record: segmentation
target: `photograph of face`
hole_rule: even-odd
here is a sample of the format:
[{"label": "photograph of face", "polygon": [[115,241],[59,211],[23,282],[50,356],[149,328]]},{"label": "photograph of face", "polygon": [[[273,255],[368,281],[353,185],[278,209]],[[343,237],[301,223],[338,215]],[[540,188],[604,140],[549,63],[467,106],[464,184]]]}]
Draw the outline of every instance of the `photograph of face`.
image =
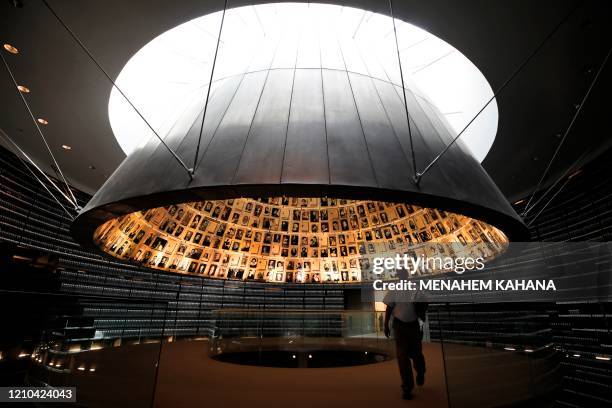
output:
[{"label": "photograph of face", "polygon": [[348,231],[349,229],[349,225],[347,220],[346,219],[342,219],[341,222],[341,227],[342,231]]}]

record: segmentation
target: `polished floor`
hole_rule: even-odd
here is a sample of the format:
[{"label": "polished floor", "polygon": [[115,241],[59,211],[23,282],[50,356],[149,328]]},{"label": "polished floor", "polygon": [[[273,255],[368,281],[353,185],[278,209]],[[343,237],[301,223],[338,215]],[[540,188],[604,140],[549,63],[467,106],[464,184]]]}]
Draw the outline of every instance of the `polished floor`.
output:
[{"label": "polished floor", "polygon": [[[405,401],[401,399],[399,374],[395,359],[378,363],[348,367],[318,368],[282,368],[253,366],[223,362],[209,357],[210,344],[206,340],[163,343],[161,350],[159,343],[128,345],[72,354],[63,363],[66,370],[40,369],[44,381],[51,384],[77,386],[77,402],[87,407],[171,408],[220,407],[277,407],[290,408],[331,407],[335,408],[386,407],[410,407],[447,408],[451,404],[453,408],[460,407],[538,406],[543,405],[524,405],[559,384],[558,371],[554,350],[548,349],[530,354],[484,347],[445,344],[443,350],[439,343],[423,343],[427,364],[426,385],[415,389],[413,400]],[[253,347],[244,339],[228,341],[223,348],[233,350]],[[372,349],[381,348],[381,342],[362,339],[357,342]],[[317,341],[320,347],[332,340],[337,346],[337,340],[328,338]],[[344,342],[349,348],[356,345]]]},{"label": "polished floor", "polygon": [[424,344],[424,352],[427,362],[427,383],[415,390],[413,401],[405,401],[401,399],[399,375],[395,359],[380,363],[352,367],[299,369],[245,366],[217,361],[208,357],[206,347],[202,342],[178,342],[167,344],[162,353],[155,403],[155,407],[181,408],[209,406],[228,407],[250,407],[257,406],[298,408],[325,407],[341,408],[410,406],[415,407],[447,407],[447,399],[441,348],[434,344]]}]

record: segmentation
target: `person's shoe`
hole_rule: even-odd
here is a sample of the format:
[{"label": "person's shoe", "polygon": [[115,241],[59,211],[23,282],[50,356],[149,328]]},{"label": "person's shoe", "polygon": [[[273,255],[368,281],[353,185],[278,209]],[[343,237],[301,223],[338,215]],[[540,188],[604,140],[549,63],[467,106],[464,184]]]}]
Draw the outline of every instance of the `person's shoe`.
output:
[{"label": "person's shoe", "polygon": [[423,386],[425,381],[424,375],[423,373],[421,374],[417,374],[416,379],[416,384],[419,386]]},{"label": "person's shoe", "polygon": [[407,400],[412,400],[413,398],[413,396],[411,392],[403,392],[402,395],[402,399]]}]

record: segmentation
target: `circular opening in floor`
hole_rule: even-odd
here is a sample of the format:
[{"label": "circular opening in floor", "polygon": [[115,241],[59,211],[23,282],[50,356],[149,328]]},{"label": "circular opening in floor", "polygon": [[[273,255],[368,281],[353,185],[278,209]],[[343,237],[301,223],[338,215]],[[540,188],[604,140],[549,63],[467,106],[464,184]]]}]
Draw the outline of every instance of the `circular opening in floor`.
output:
[{"label": "circular opening in floor", "polygon": [[336,349],[329,350],[313,350],[309,351],[297,350],[263,350],[245,351],[221,353],[213,356],[213,359],[228,363],[267,367],[292,368],[316,368],[347,367],[378,363],[386,361],[392,358],[388,354],[380,352]]}]

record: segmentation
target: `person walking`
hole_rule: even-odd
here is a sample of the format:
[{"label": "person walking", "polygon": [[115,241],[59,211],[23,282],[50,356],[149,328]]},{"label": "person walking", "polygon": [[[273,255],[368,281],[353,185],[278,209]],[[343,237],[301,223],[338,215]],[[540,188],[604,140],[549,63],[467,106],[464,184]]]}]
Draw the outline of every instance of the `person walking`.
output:
[{"label": "person walking", "polygon": [[[393,320],[392,325],[396,348],[396,353],[402,384],[402,399],[412,399],[412,392],[414,388],[413,363],[416,374],[416,384],[422,386],[425,381],[425,373],[426,369],[424,356],[422,352],[422,333],[420,321],[424,322],[426,318],[427,303],[421,302],[416,302],[416,292],[394,291],[388,292],[383,301],[386,306],[384,325],[385,336],[389,338],[391,334],[390,320]],[[400,270],[397,275],[401,279],[408,279],[408,271]]]}]

